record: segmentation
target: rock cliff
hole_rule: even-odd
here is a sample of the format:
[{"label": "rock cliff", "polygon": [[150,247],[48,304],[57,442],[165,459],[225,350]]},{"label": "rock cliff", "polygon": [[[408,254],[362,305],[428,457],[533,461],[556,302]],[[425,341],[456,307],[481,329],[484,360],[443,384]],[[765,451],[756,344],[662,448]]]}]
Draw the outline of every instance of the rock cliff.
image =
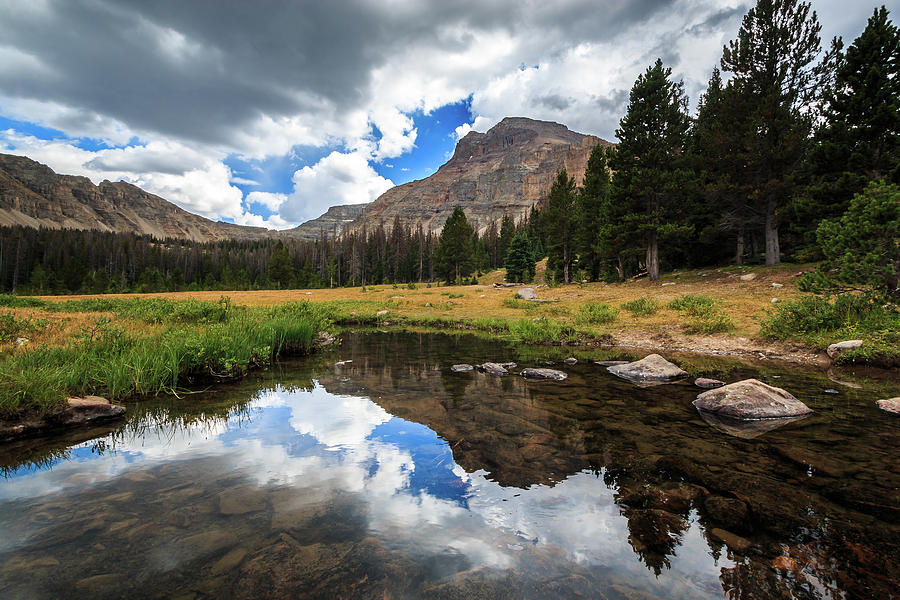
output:
[{"label": "rock cliff", "polygon": [[282,234],[293,238],[308,240],[319,240],[323,231],[327,234],[328,239],[333,239],[341,234],[347,226],[355,220],[370,204],[351,204],[330,207],[324,214],[317,218],[306,222],[297,227],[283,231]]},{"label": "rock cliff", "polygon": [[429,177],[392,188],[375,200],[347,229],[372,228],[380,223],[389,228],[398,214],[403,223],[415,227],[420,221],[426,230],[439,231],[455,206],[461,206],[474,227],[481,232],[493,221],[499,221],[506,214],[518,218],[528,213],[532,207],[545,199],[558,172],[564,167],[580,185],[592,147],[599,143],[608,146],[613,144],[599,138],[574,132],[562,124],[509,116],[485,133],[470,132],[459,141],[452,158]]}]

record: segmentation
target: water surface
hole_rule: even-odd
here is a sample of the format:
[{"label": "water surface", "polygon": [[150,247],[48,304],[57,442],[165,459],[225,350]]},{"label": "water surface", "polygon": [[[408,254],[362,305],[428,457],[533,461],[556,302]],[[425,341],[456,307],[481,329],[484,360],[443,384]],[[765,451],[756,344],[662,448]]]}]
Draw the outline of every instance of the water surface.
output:
[{"label": "water surface", "polygon": [[126,420],[106,427],[0,447],[0,597],[263,598],[325,597],[400,598],[882,598],[899,597],[900,515],[899,419],[876,409],[875,399],[900,394],[898,382],[839,374],[844,386],[817,372],[693,357],[677,359],[693,376],[712,375],[732,381],[753,375],[790,391],[817,411],[811,417],[768,431],[735,429],[733,424],[707,422],[689,404],[699,391],[687,382],[640,389],[584,359],[610,356],[584,352],[561,384],[448,371],[452,363],[515,360],[524,368],[562,359],[572,350],[514,347],[473,337],[405,334],[349,334],[337,349],[202,393],[130,405]]}]

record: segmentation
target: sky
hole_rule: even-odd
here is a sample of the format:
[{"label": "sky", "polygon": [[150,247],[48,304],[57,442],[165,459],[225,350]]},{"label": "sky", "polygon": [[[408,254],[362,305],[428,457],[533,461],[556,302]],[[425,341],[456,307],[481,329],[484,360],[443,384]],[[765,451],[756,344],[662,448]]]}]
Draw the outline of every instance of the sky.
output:
[{"label": "sky", "polygon": [[[0,152],[26,155],[62,173],[133,183],[190,211],[215,220],[282,229],[316,217],[333,205],[369,202],[394,185],[427,177],[449,158],[458,139],[470,130],[483,132],[508,115],[548,120],[613,141],[634,79],[659,57],[683,81],[693,106],[751,3],[743,0],[431,0],[245,1],[241,0],[0,0]],[[812,0],[822,26],[823,45],[837,34],[849,43],[862,31],[876,4],[865,0]]]}]

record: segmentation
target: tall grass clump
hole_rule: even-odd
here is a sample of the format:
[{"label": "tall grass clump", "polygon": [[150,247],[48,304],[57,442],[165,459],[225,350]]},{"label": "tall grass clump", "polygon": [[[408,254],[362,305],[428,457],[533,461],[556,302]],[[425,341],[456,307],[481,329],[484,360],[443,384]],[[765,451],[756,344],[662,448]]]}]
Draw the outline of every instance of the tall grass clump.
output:
[{"label": "tall grass clump", "polygon": [[654,314],[659,309],[659,305],[656,300],[648,296],[644,296],[637,299],[623,303],[620,307],[629,311],[635,316],[649,316]]},{"label": "tall grass clump", "polygon": [[616,320],[620,311],[611,307],[607,303],[591,302],[586,302],[580,307],[575,321],[581,324],[604,324],[612,322]]},{"label": "tall grass clump", "polygon": [[716,307],[717,299],[701,294],[685,294],[668,303],[667,307],[686,314],[688,318],[684,326],[685,332],[707,334],[727,332],[734,329],[734,324],[731,318]]},{"label": "tall grass clump", "polygon": [[[132,333],[106,317],[100,317],[67,345],[58,347],[42,347],[29,351],[15,353],[0,364],[0,418],[53,414],[63,408],[66,395],[98,394],[113,400],[170,393],[197,383],[232,379],[243,375],[250,369],[267,364],[286,353],[305,353],[312,350],[318,331],[330,325],[333,308],[306,302],[291,303],[269,308],[243,308],[237,311],[226,302],[206,303],[196,301],[155,303],[139,300],[114,300],[104,312],[130,316],[133,320],[170,325],[150,334]],[[85,305],[91,310],[98,306],[92,302]]]}]

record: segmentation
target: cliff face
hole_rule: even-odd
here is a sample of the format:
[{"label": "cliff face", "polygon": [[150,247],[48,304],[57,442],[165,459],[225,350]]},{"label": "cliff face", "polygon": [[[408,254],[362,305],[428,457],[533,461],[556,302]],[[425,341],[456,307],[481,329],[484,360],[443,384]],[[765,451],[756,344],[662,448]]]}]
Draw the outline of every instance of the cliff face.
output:
[{"label": "cliff face", "polygon": [[58,174],[48,167],[24,157],[0,154],[0,225],[94,230],[151,235],[160,238],[179,238],[205,242],[223,239],[259,239],[272,234],[266,229],[212,221],[186,211],[163,199],[124,182],[112,183],[106,180],[96,187],[88,178]]},{"label": "cliff face", "polygon": [[348,225],[361,215],[369,204],[333,205],[326,213],[315,219],[306,222],[297,227],[283,231],[280,234],[293,238],[308,240],[319,240],[323,231],[327,234],[328,239],[333,239],[340,235]]},{"label": "cliff face", "polygon": [[598,143],[608,146],[612,144],[593,136],[577,133],[560,124],[517,117],[504,119],[486,133],[470,132],[458,142],[453,157],[431,176],[390,189],[374,201],[348,228],[356,230],[365,225],[370,228],[379,224],[390,227],[398,214],[402,223],[415,227],[420,221],[425,229],[439,232],[447,218],[456,206],[461,206],[476,230],[483,231],[493,221],[499,221],[506,214],[518,218],[528,213],[533,206],[545,199],[558,172],[564,167],[580,185],[592,147]]}]

